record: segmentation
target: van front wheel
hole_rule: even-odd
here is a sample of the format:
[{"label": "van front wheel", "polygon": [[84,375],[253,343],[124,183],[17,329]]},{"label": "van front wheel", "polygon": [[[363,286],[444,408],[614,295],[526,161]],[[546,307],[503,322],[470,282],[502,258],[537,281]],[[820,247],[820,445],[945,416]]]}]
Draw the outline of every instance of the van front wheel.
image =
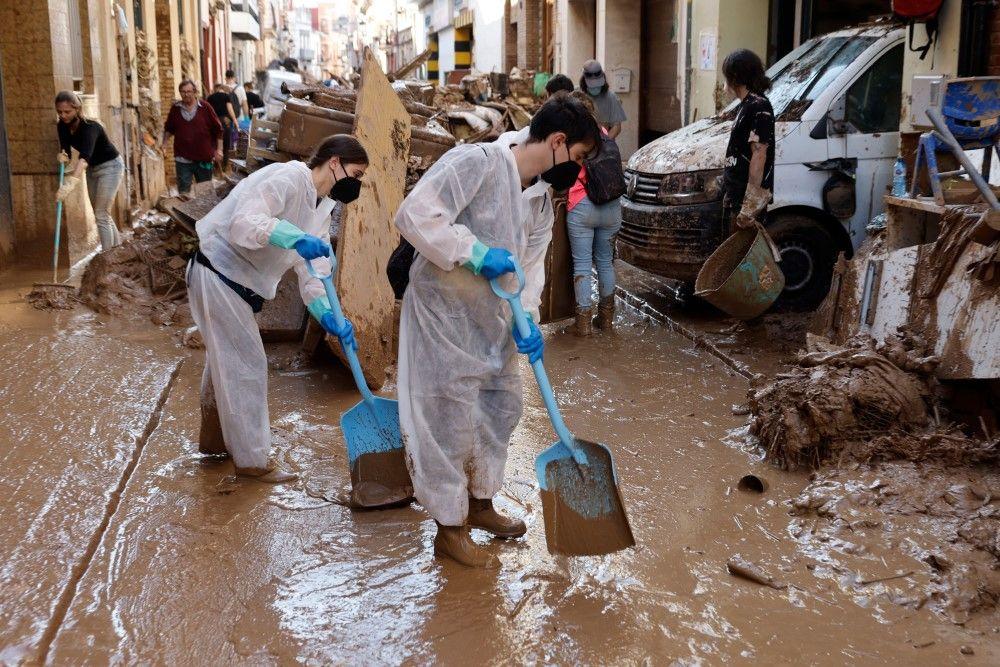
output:
[{"label": "van front wheel", "polygon": [[782,215],[766,226],[781,254],[783,260],[778,264],[785,276],[785,287],[773,309],[781,311],[809,311],[815,309],[828,293],[838,250],[830,233],[818,222],[802,215]]}]

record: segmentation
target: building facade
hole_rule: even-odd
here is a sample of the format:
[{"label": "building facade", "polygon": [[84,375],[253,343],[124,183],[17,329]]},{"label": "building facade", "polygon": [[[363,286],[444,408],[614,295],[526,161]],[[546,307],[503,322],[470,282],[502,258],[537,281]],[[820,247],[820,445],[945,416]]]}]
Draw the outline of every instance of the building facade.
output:
[{"label": "building facade", "polygon": [[[172,155],[160,156],[150,147],[159,142],[165,111],[176,97],[176,86],[183,78],[201,79],[202,43],[201,13],[207,0],[136,0],[115,4],[99,0],[53,0],[46,2],[0,3],[0,117],[3,121],[0,142],[0,269],[15,261],[29,265],[49,265],[55,228],[55,193],[58,188],[58,143],[53,98],[60,89],[80,93],[86,115],[99,120],[126,162],[126,174],[113,213],[122,226],[132,208],[152,205],[166,188],[166,178],[172,177]],[[64,235],[62,265],[73,264],[93,250]]]}]

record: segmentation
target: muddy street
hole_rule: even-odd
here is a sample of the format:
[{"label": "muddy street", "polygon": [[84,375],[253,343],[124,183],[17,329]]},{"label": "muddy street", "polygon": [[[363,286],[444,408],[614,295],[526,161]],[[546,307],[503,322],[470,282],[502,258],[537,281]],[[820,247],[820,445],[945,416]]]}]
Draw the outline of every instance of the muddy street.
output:
[{"label": "muddy street", "polygon": [[[915,664],[995,664],[999,658],[994,616],[978,616],[964,627],[942,620],[930,610],[891,603],[907,579],[871,581],[928,566],[901,552],[890,558],[874,533],[870,552],[856,550],[846,562],[834,541],[825,552],[801,537],[805,518],[790,515],[790,501],[810,483],[805,474],[783,473],[761,462],[746,441],[746,380],[686,338],[632,312],[609,347],[599,337],[582,341],[548,327],[546,362],[568,423],[577,434],[611,445],[638,546],[600,558],[564,558],[547,554],[533,460],[536,453],[554,439],[543,405],[526,375],[526,412],[511,447],[501,505],[530,526],[525,539],[489,545],[504,563],[498,572],[473,571],[431,555],[434,522],[418,507],[377,512],[353,512],[341,504],[351,488],[338,415],[358,401],[346,370],[303,362],[293,345],[270,346],[270,407],[276,453],[301,479],[287,488],[230,479],[231,467],[196,454],[202,353],[182,347],[161,328],[118,320],[84,310],[34,312],[16,288],[3,293],[3,488],[0,662],[228,664],[459,662],[474,654],[483,663],[748,663],[874,664],[900,658]],[[736,554],[782,583],[774,589],[728,574],[725,564]],[[750,472],[767,482],[763,495],[738,490],[737,481]]]}]

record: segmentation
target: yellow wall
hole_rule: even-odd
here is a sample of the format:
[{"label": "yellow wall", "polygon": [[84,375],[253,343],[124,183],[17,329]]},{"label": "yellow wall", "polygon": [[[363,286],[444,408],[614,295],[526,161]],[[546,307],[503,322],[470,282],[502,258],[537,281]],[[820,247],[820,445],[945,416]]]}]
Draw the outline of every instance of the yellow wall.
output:
[{"label": "yellow wall", "polygon": [[[724,83],[721,71],[722,62],[728,53],[739,48],[748,48],[765,58],[767,45],[769,0],[695,0],[691,6],[690,62],[692,70],[689,108],[691,115],[689,122],[712,115],[717,111],[717,97],[721,98],[717,91]],[[701,70],[700,45],[702,32],[714,33],[716,40],[715,70]]]}]

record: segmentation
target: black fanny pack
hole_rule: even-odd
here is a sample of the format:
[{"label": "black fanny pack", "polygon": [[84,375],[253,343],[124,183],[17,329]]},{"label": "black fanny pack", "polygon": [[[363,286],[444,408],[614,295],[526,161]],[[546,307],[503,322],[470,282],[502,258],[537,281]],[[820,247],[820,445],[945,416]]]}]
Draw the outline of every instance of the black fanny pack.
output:
[{"label": "black fanny pack", "polygon": [[259,313],[262,309],[266,299],[252,290],[228,278],[216,269],[211,263],[207,257],[198,250],[195,254],[195,261],[212,271],[243,300],[251,307],[253,313]]}]

